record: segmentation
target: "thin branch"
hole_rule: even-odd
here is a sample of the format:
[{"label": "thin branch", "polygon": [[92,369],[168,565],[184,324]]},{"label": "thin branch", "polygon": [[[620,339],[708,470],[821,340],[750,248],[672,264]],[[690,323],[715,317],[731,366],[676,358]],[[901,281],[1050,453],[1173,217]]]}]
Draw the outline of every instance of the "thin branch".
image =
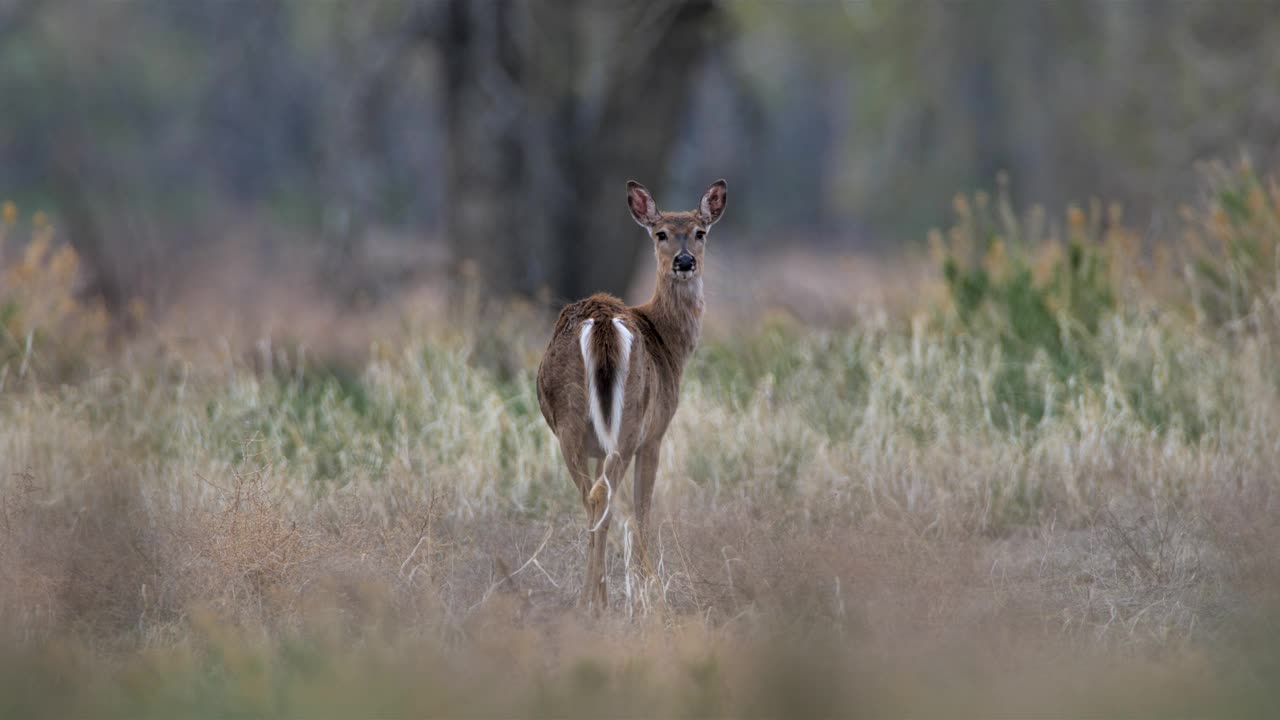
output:
[{"label": "thin branch", "polygon": [[[482,605],[487,601],[494,591],[532,565],[538,567],[550,580],[550,576],[537,562],[536,558],[545,547],[553,535],[554,526],[548,526],[548,530],[539,546],[524,564],[514,571],[506,574],[488,588],[477,603],[468,608],[469,613]],[[552,581],[554,585],[559,586]]]}]

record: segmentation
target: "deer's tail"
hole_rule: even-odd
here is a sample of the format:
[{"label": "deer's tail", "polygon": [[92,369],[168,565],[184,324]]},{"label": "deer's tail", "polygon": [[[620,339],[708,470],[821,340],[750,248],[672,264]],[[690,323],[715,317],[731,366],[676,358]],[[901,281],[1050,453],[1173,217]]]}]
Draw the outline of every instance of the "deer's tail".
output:
[{"label": "deer's tail", "polygon": [[581,325],[579,341],[584,363],[589,413],[597,439],[606,456],[617,451],[624,404],[625,388],[634,336],[621,317],[615,317],[608,321],[587,320]]}]

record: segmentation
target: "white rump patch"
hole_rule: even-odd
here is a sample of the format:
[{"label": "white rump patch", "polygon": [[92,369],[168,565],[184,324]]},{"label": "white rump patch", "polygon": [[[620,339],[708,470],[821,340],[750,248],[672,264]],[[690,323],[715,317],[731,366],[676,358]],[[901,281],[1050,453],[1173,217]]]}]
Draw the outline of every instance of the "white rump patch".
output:
[{"label": "white rump patch", "polygon": [[596,385],[595,361],[591,351],[590,335],[594,325],[594,320],[589,319],[582,323],[580,331],[580,347],[584,365],[589,413],[598,442],[608,451],[606,444],[608,436],[608,431],[605,425]]},{"label": "white rump patch", "polygon": [[612,322],[619,334],[620,348],[620,362],[613,379],[613,387],[606,390],[612,394],[612,404],[610,416],[607,421],[603,414],[599,393],[602,389],[596,387],[595,359],[592,355],[590,338],[594,325],[593,319],[582,323],[579,333],[579,341],[585,370],[589,414],[598,442],[607,454],[617,452],[622,416],[625,388],[634,334],[626,327],[621,318],[617,316]]}]

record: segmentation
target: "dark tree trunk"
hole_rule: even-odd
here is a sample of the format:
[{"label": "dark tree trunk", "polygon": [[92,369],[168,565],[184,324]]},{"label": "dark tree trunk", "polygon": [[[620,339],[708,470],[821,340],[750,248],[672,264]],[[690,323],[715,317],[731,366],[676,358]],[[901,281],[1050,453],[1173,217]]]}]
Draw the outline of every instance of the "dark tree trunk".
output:
[{"label": "dark tree trunk", "polygon": [[[668,160],[704,56],[716,38],[720,14],[713,0],[663,0],[610,4],[607,9],[593,9],[587,2],[546,0],[474,2],[455,0],[436,36],[445,71],[449,138],[447,234],[460,266],[492,291],[534,294],[548,290],[555,299],[577,298],[594,291],[625,292],[646,246],[624,209],[625,181],[634,177],[660,189]],[[589,43],[602,40],[608,44],[603,54]]]},{"label": "dark tree trunk", "polygon": [[[652,252],[625,211],[625,182],[636,178],[661,192],[671,151],[689,104],[702,62],[721,31],[719,8],[710,0],[676,0],[633,5],[629,14],[618,13],[619,42],[603,110],[587,150],[579,159],[585,165],[579,175],[581,238],[563,237],[565,244],[583,246],[584,270],[563,278],[557,288],[564,297],[575,298],[600,289],[619,294],[627,290],[638,261]],[[696,197],[684,204],[668,199],[677,210],[692,207]]]}]

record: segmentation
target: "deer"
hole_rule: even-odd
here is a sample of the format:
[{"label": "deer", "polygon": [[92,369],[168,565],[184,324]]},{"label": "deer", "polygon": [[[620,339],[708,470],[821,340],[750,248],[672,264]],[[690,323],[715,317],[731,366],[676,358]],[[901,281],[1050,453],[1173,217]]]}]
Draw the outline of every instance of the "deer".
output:
[{"label": "deer", "polygon": [[[651,193],[637,181],[627,182],[627,202],[632,218],[647,232],[653,244],[657,275],[651,300],[634,307],[607,293],[598,293],[563,307],[537,372],[537,393],[542,414],[556,437],[570,477],[580,494],[587,517],[588,553],[580,604],[601,610],[608,606],[605,575],[606,540],[612,517],[611,506],[622,485],[625,472],[634,460],[633,510],[637,525],[637,556],[642,573],[651,572],[647,552],[648,520],[661,444],[676,411],[684,368],[698,344],[704,307],[703,270],[708,232],[722,218],[727,202],[727,184],[722,178],[709,186],[695,211],[660,212]],[[595,473],[588,472],[591,459],[596,462]]]}]

